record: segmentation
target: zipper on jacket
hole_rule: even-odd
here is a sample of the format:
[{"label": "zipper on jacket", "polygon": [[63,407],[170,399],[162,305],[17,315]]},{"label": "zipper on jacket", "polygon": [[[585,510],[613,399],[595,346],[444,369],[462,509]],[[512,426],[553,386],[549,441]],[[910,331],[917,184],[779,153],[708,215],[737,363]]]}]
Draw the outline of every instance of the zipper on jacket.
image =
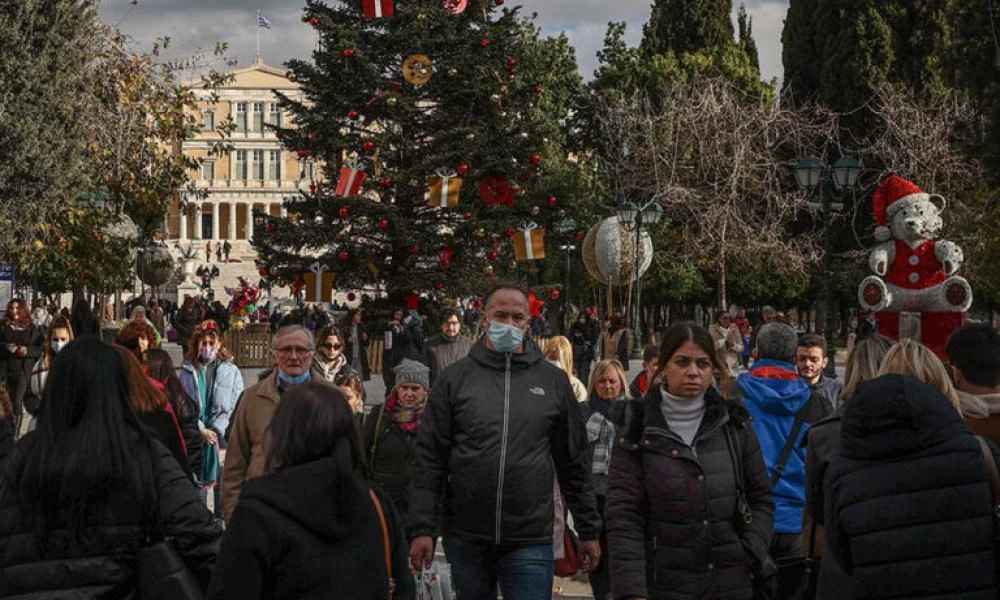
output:
[{"label": "zipper on jacket", "polygon": [[506,359],[504,390],[504,405],[503,422],[500,457],[497,491],[495,534],[495,544],[501,544],[501,524],[503,489],[509,420],[511,354],[507,352]]}]

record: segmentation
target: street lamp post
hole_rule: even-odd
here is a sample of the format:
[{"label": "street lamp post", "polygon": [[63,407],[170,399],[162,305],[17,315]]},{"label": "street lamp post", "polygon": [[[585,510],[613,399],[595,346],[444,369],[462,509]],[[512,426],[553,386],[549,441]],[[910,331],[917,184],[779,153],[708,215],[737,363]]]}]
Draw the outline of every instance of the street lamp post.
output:
[{"label": "street lamp post", "polygon": [[825,317],[824,332],[828,340],[832,338],[834,325],[833,315],[831,282],[830,215],[843,209],[845,199],[854,192],[861,169],[860,162],[851,155],[843,155],[831,166],[825,165],[815,158],[808,156],[799,161],[794,169],[796,181],[799,187],[806,192],[808,198],[819,198],[823,215],[825,220],[824,235],[823,270],[823,288]]},{"label": "street lamp post", "polygon": [[641,274],[640,270],[641,234],[660,221],[663,215],[662,207],[656,201],[651,201],[641,207],[631,202],[621,202],[616,208],[616,212],[619,223],[625,230],[635,234],[635,280],[636,284],[635,305],[633,313],[633,324],[634,328],[632,354],[632,358],[638,358],[642,356],[642,335],[640,322],[641,310]]},{"label": "street lamp post", "polygon": [[564,243],[558,247],[560,250],[565,252],[566,260],[565,271],[565,283],[562,291],[563,305],[563,323],[564,333],[567,332],[570,324],[569,307],[569,297],[571,270],[571,262],[572,252],[576,250],[576,246],[572,243],[573,233],[577,226],[576,221],[571,218],[565,218],[557,224],[556,231],[564,237]]}]

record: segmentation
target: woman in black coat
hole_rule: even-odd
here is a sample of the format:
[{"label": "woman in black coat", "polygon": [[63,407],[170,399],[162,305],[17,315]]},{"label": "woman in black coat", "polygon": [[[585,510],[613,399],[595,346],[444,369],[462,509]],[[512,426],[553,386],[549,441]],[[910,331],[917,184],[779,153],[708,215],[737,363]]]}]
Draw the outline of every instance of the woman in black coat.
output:
[{"label": "woman in black coat", "polygon": [[8,303],[4,322],[0,327],[0,361],[3,365],[6,384],[13,409],[15,432],[16,436],[21,422],[24,398],[29,389],[31,369],[43,352],[45,334],[40,328],[32,324],[28,306],[23,299],[15,298]]},{"label": "woman in black coat", "polygon": [[9,396],[5,388],[0,385],[0,480],[2,480],[4,475],[4,467],[6,459],[14,445],[15,432],[14,429],[14,421],[11,404],[9,400]]},{"label": "woman in black coat", "polygon": [[[250,480],[244,488],[227,529],[209,591],[209,599],[294,598],[301,600],[349,597],[356,600],[413,599],[416,589],[409,571],[408,546],[400,516],[385,495],[368,487],[360,475],[364,456],[351,412],[342,393],[319,381],[297,385],[285,393],[272,418],[270,428],[272,442],[266,458],[268,475]],[[379,509],[385,516],[391,566],[386,564],[386,542]],[[396,585],[390,592],[390,578]]]},{"label": "woman in black coat", "polygon": [[63,599],[88,598],[131,599],[138,598],[136,553],[157,521],[202,585],[207,585],[223,533],[165,447],[142,433],[142,425],[130,407],[125,362],[113,348],[91,337],[74,341],[58,354],[49,373],[36,429],[20,440],[8,460],[6,486],[0,505],[0,597]]},{"label": "woman in black coat", "polygon": [[199,425],[198,406],[186,393],[177,375],[169,353],[159,348],[150,348],[147,352],[147,376],[159,390],[165,394],[179,424],[187,456],[187,463],[192,473],[200,475],[202,471],[202,437]]},{"label": "woman in black coat", "polygon": [[[621,403],[623,414],[615,414],[619,437],[613,449],[605,510],[613,597],[682,600],[750,600],[753,596],[753,576],[767,581],[777,572],[768,555],[773,526],[773,502],[765,465],[748,413],[740,404],[726,401],[711,387],[713,371],[723,371],[716,358],[712,341],[706,330],[693,324],[677,323],[665,331],[659,354],[659,370],[665,385],[650,391],[642,402]],[[743,512],[737,500],[739,487],[744,491],[747,504]],[[741,522],[745,511],[752,520],[748,525]],[[737,485],[737,473],[742,473],[743,485]]]},{"label": "woman in black coat", "polygon": [[[862,383],[846,407],[841,424],[841,443],[838,458],[827,468],[824,503],[829,550],[850,577],[850,588],[855,599],[944,598],[951,600],[991,600],[997,597],[993,534],[992,504],[986,465],[979,442],[969,431],[958,411],[938,389],[903,375],[892,374]],[[1000,463],[995,446],[991,448],[996,462]]]}]

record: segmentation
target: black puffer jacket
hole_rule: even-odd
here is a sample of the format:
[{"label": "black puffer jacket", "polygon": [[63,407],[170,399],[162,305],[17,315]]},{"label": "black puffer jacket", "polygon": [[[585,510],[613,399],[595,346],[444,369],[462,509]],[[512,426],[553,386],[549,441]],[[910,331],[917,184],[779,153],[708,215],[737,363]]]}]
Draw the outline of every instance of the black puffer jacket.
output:
[{"label": "black puffer jacket", "polygon": [[[738,403],[725,401],[711,389],[705,396],[706,410],[692,447],[670,430],[660,408],[661,388],[654,388],[642,402],[623,403],[625,415],[616,416],[620,435],[613,451],[605,513],[611,568],[613,598],[645,597],[660,600],[749,600],[752,596],[752,563],[760,564],[764,576],[773,575],[775,569],[767,555],[772,535],[774,507],[765,465],[747,410]],[[742,459],[746,493],[753,515],[753,523],[745,527],[741,537],[736,526],[736,491],[734,469],[724,431],[728,428],[733,432],[734,450]]]},{"label": "black puffer jacket", "polygon": [[363,430],[363,441],[369,472],[369,479],[380,486],[389,496],[401,514],[406,514],[409,509],[408,492],[414,465],[416,432],[410,433],[403,431],[389,413],[385,412],[385,404],[375,407],[365,420]]},{"label": "black puffer jacket", "polygon": [[[109,504],[99,523],[84,532],[84,547],[65,551],[71,534],[57,525],[49,529],[49,544],[54,550],[46,555],[40,553],[30,518],[18,507],[16,494],[9,489],[0,502],[0,597],[14,597],[20,600],[49,600],[91,598],[132,600],[137,597],[135,552],[142,544],[147,530],[142,501],[127,491],[112,492]],[[165,535],[174,537],[175,546],[203,585],[207,586],[220,545],[222,530],[201,501],[197,492],[166,448],[155,439],[150,442],[158,491],[158,505]],[[34,433],[29,433],[19,443],[11,457],[12,462],[20,459],[19,452],[33,442]],[[146,442],[136,441],[137,452],[143,451],[139,445]]]},{"label": "black puffer jacket", "polygon": [[827,470],[824,501],[829,548],[851,578],[855,599],[927,598],[958,600],[996,599],[992,532],[991,499],[984,460],[978,442],[946,398],[935,388],[901,375],[888,375],[862,383],[847,405],[842,421],[840,454]]},{"label": "black puffer jacket", "polygon": [[443,495],[443,531],[467,539],[519,545],[551,543],[553,519],[553,465],[581,540],[596,540],[601,526],[590,476],[589,451],[576,398],[564,371],[544,361],[540,349],[527,338],[522,354],[505,354],[488,349],[481,338],[472,348],[469,356],[446,369],[433,387],[417,440],[417,465],[410,491],[410,536],[434,535],[439,505]]}]

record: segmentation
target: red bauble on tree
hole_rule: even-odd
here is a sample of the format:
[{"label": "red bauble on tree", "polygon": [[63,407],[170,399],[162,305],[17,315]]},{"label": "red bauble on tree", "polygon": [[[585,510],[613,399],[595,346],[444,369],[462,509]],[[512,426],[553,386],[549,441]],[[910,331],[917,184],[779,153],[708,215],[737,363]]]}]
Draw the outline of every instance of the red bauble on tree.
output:
[{"label": "red bauble on tree", "polygon": [[540,164],[541,160],[541,155],[537,153],[535,153],[531,155],[530,160],[531,164],[536,165]]},{"label": "red bauble on tree", "polygon": [[506,234],[508,238],[513,238],[516,233],[516,230],[512,227],[507,230]]},{"label": "red bauble on tree", "polygon": [[444,284],[440,283],[436,283],[434,287],[436,291],[443,291],[444,287]]},{"label": "red bauble on tree", "polygon": [[413,245],[410,249],[410,253],[413,254],[419,254],[420,252],[420,247],[417,245]]},{"label": "red bauble on tree", "polygon": [[346,207],[341,207],[338,212],[339,217],[342,219],[346,219],[349,217],[350,213],[349,209]]},{"label": "red bauble on tree", "polygon": [[358,112],[354,110],[350,110],[348,114],[348,118],[353,121],[358,120],[360,116]]},{"label": "red bauble on tree", "polygon": [[350,256],[349,252],[345,251],[341,251],[338,255],[339,260],[343,261],[347,261],[350,257]]},{"label": "red bauble on tree", "polygon": [[355,301],[357,297],[355,293],[353,292],[349,292],[346,296],[348,301],[351,302]]},{"label": "red bauble on tree", "polygon": [[382,177],[379,181],[380,186],[385,189],[390,188],[392,185],[392,180],[388,177]]},{"label": "red bauble on tree", "polygon": [[585,236],[585,232],[581,230],[578,230],[575,234],[575,238],[578,240],[583,240]]},{"label": "red bauble on tree", "polygon": [[556,207],[558,203],[558,198],[554,195],[550,195],[547,200],[548,206],[552,207]]},{"label": "red bauble on tree", "polygon": [[275,227],[274,224],[270,224],[269,222],[265,228],[268,233],[272,233],[275,231]]},{"label": "red bauble on tree", "polygon": [[480,40],[480,45],[483,49],[488,48],[490,44],[490,40],[485,38],[484,38]]},{"label": "red bauble on tree", "polygon": [[316,27],[320,24],[320,20],[315,17],[313,17],[309,19],[309,24],[314,27]]},{"label": "red bauble on tree", "polygon": [[473,216],[471,212],[466,211],[466,212],[463,213],[463,218],[466,220],[470,220],[472,217]]},{"label": "red bauble on tree", "polygon": [[537,95],[540,95],[543,91],[543,89],[541,85],[535,85],[533,88],[533,93]]},{"label": "red bauble on tree", "polygon": [[370,140],[367,140],[362,143],[362,148],[365,152],[369,152],[369,153],[374,151],[376,146],[374,141]]},{"label": "red bauble on tree", "polygon": [[509,57],[507,60],[507,66],[510,67],[515,67],[517,64],[517,59],[513,57]]},{"label": "red bauble on tree", "polygon": [[495,262],[497,261],[499,257],[499,253],[495,250],[491,250],[487,255],[487,259],[491,262]]},{"label": "red bauble on tree", "polygon": [[343,49],[342,54],[345,58],[351,58],[355,56],[355,50],[352,48],[347,48]]},{"label": "red bauble on tree", "polygon": [[560,290],[556,289],[552,289],[549,295],[551,300],[557,300],[560,298],[561,294]]},{"label": "red bauble on tree", "polygon": [[457,166],[456,171],[459,175],[464,175],[468,172],[469,168],[468,164],[464,163],[462,163]]},{"label": "red bauble on tree", "polygon": [[389,221],[386,219],[380,219],[378,223],[379,230],[380,229],[384,231],[388,229],[389,227]]},{"label": "red bauble on tree", "polygon": [[309,157],[311,153],[310,150],[306,149],[301,149],[297,151],[297,154],[299,158],[305,158]]},{"label": "red bauble on tree", "polygon": [[265,267],[260,267],[258,271],[260,276],[262,277],[266,277],[270,274],[269,273],[268,269]]}]

